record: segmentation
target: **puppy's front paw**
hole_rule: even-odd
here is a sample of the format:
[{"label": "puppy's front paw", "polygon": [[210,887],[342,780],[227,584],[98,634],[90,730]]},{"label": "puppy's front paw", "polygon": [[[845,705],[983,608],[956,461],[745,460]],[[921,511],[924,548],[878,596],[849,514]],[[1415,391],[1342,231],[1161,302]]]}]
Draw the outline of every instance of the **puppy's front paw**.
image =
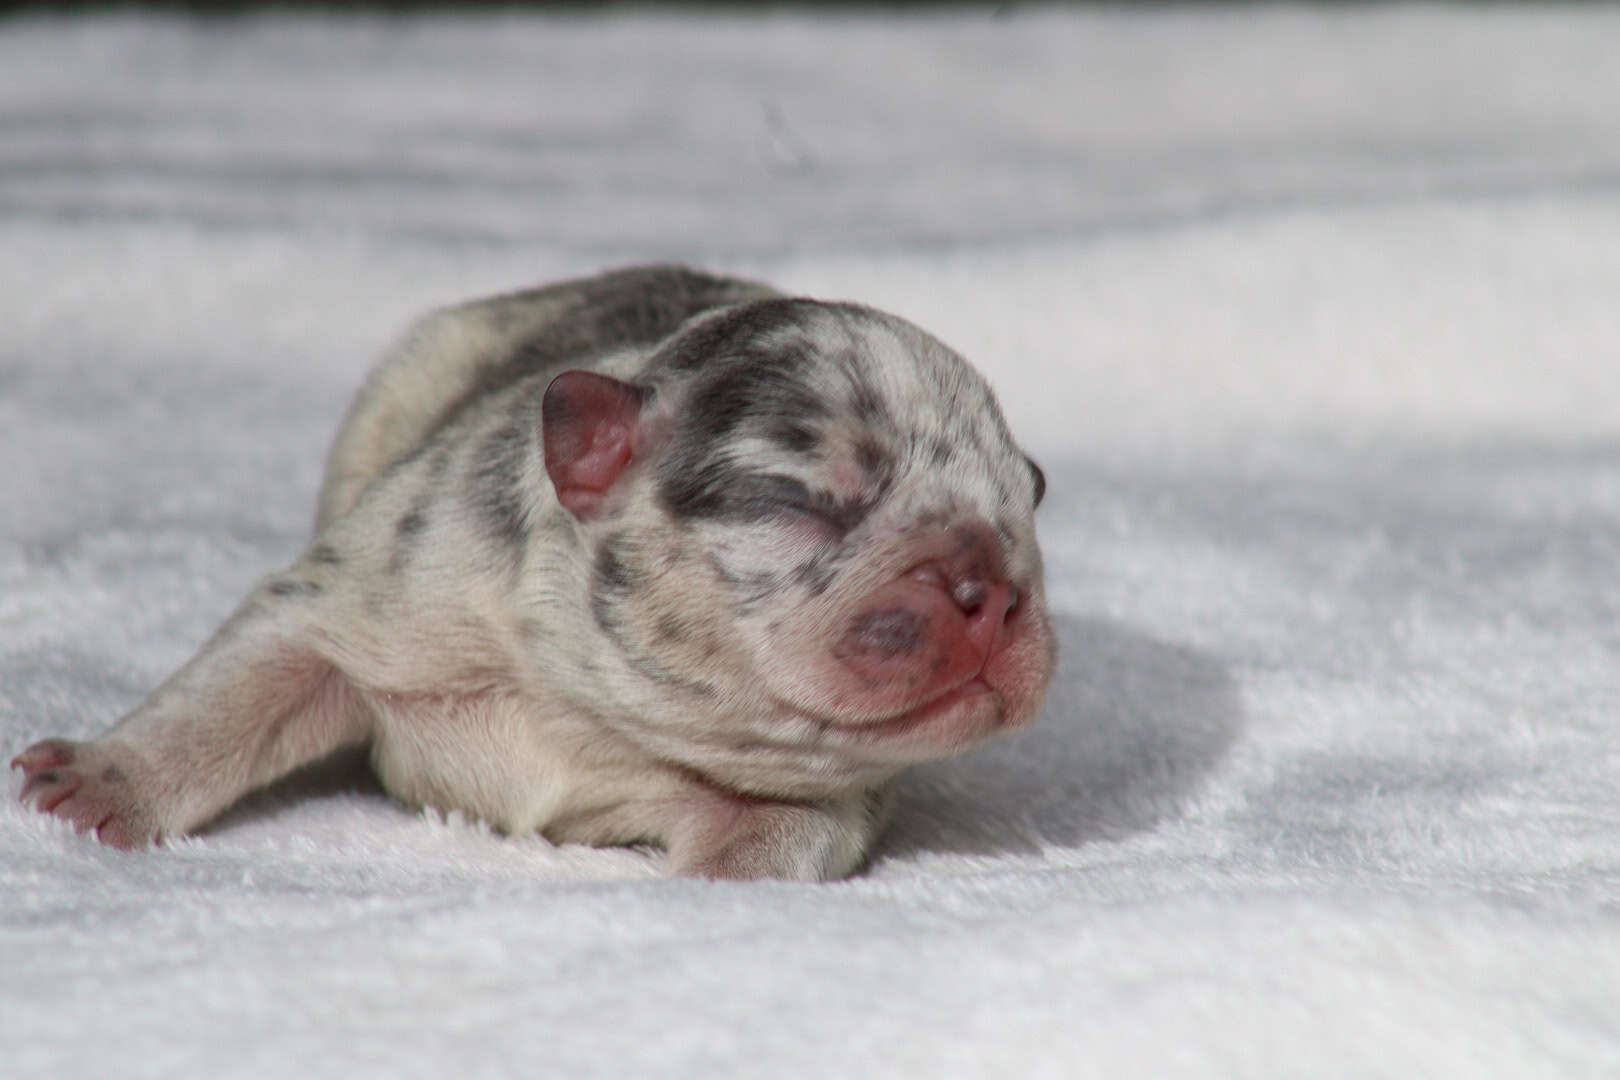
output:
[{"label": "puppy's front paw", "polygon": [[821,881],[841,878],[853,872],[863,858],[865,837],[833,813],[818,806],[732,799],[719,801],[687,822],[687,830],[671,848],[668,870],[676,875],[738,881],[766,879]]},{"label": "puppy's front paw", "polygon": [[50,738],[28,748],[11,760],[11,768],[23,770],[24,778],[19,797],[21,801],[69,822],[81,833],[90,832],[104,844],[125,849],[144,847],[158,838],[156,818],[136,790],[133,777],[140,767],[129,752],[102,744]]}]

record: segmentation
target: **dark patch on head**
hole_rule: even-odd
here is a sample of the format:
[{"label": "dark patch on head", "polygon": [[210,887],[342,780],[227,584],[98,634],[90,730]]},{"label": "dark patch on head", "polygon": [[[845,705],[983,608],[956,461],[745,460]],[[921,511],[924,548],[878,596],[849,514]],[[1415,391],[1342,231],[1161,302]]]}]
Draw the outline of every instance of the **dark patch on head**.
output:
[{"label": "dark patch on head", "polygon": [[935,437],[929,440],[928,449],[930,463],[935,467],[942,467],[949,463],[953,455],[952,446],[943,438]]},{"label": "dark patch on head", "polygon": [[997,557],[983,533],[973,528],[959,527],[953,531],[952,537],[956,545],[953,555],[960,575],[975,580],[984,580],[998,575]]},{"label": "dark patch on head", "polygon": [[759,604],[780,593],[783,586],[783,578],[767,571],[741,572],[728,567],[716,555],[710,554],[707,558],[708,565],[719,581],[737,594],[737,607],[745,608]]},{"label": "dark patch on head", "polygon": [[271,595],[279,597],[287,597],[296,595],[307,596],[320,595],[324,591],[320,585],[314,582],[301,580],[279,580],[269,584],[267,590]]},{"label": "dark patch on head", "polygon": [[661,642],[674,644],[681,642],[686,636],[685,626],[678,618],[666,612],[657,618],[654,625],[654,634]]},{"label": "dark patch on head", "polygon": [[519,415],[488,434],[477,448],[476,457],[469,474],[465,498],[488,533],[498,540],[516,547],[526,539],[530,496],[524,489],[525,467],[534,451],[534,426]]},{"label": "dark patch on head", "polygon": [[811,597],[819,597],[828,589],[839,571],[835,561],[829,558],[817,557],[800,564],[794,570],[794,580],[805,588]]},{"label": "dark patch on head", "polygon": [[892,462],[885,450],[874,440],[867,438],[862,438],[855,441],[854,452],[857,464],[863,472],[871,476],[877,476],[893,469]]},{"label": "dark patch on head", "polygon": [[816,345],[807,332],[796,333],[812,304],[806,301],[770,300],[742,305],[717,316],[673,340],[653,364],[680,371],[702,371],[687,398],[659,470],[659,498],[676,518],[708,517],[724,512],[723,492],[741,469],[727,449],[753,437],[795,454],[809,453],[821,443],[820,429],[833,415],[828,401],[809,384],[810,373],[817,363]]},{"label": "dark patch on head", "polygon": [[309,560],[317,565],[336,566],[341,564],[342,558],[333,546],[329,544],[323,543],[314,546],[309,553]]},{"label": "dark patch on head", "polygon": [[848,405],[869,428],[885,418],[881,398],[860,373],[857,353],[848,347],[831,356],[813,334],[813,316],[840,306],[797,300],[772,300],[740,305],[673,339],[653,365],[699,372],[657,471],[658,499],[676,520],[708,519],[755,520],[782,509],[814,512],[840,533],[858,527],[894,481],[895,464],[876,438],[862,437],[853,450],[867,477],[867,493],[858,499],[838,501],[818,492],[807,499],[783,500],[773,493],[761,498],[760,487],[777,481],[760,478],[752,465],[738,461],[737,444],[755,438],[794,454],[810,454],[823,445],[825,429],[846,402],[830,400],[815,384],[817,371],[841,368],[850,388]]},{"label": "dark patch on head", "polygon": [[757,349],[742,355],[737,362],[695,387],[684,411],[682,433],[708,444],[751,434],[766,436],[786,423],[806,427],[824,422],[832,416],[828,403],[805,381],[806,370],[810,365],[810,345],[806,343]]},{"label": "dark patch on head", "polygon": [[694,316],[708,310],[750,299],[765,291],[763,286],[733,278],[720,277],[677,266],[644,266],[611,272],[573,283],[572,288],[579,301],[577,317],[559,321],[578,328],[570,331],[597,348],[657,343]]},{"label": "dark patch on head", "polygon": [[707,467],[702,477],[674,478],[663,485],[660,492],[668,509],[679,519],[706,518],[747,522],[759,521],[772,516],[797,512],[809,505],[808,491],[802,482],[791,478],[768,476],[749,472],[740,464],[715,462]]},{"label": "dark patch on head", "polygon": [[[860,505],[860,521],[887,498],[894,485],[898,471],[897,461],[880,443],[871,439],[859,439],[854,448],[857,463],[863,474],[863,497],[846,505]],[[857,519],[850,524],[850,529],[859,524]]]},{"label": "dark patch on head", "polygon": [[653,363],[681,373],[694,372],[718,362],[723,363],[761,350],[760,338],[803,326],[805,312],[816,305],[813,301],[784,298],[769,298],[740,304],[725,313],[716,315],[670,341]]},{"label": "dark patch on head", "polygon": [[775,422],[762,425],[759,431],[761,437],[791,453],[806,454],[818,447],[822,441],[820,435],[812,426],[787,418],[781,418]]},{"label": "dark patch on head", "polygon": [[810,489],[801,479],[775,474],[747,472],[739,468],[724,470],[725,482],[717,484],[705,496],[686,505],[686,516],[742,524],[754,524],[801,518],[823,526],[831,538],[841,538],[861,525],[879,502],[878,494],[851,500],[837,500],[827,493]]},{"label": "dark patch on head", "polygon": [[708,275],[672,265],[630,268],[499,297],[472,305],[469,317],[484,317],[509,332],[537,305],[552,307],[554,313],[504,356],[479,370],[468,389],[447,407],[429,428],[433,434],[456,420],[473,401],[532,377],[544,382],[565,368],[582,366],[606,352],[619,347],[648,347],[663,341],[694,316],[710,310],[751,300],[768,291],[762,286],[741,280]]},{"label": "dark patch on head", "polygon": [[1047,486],[1046,479],[1044,472],[1035,461],[1026,455],[1025,460],[1031,472],[1034,483],[1034,504],[1037,508],[1043,501]]},{"label": "dark patch on head", "polygon": [[783,586],[782,576],[765,571],[759,571],[739,575],[736,580],[740,593],[739,606],[745,608],[764,603],[781,593]]}]

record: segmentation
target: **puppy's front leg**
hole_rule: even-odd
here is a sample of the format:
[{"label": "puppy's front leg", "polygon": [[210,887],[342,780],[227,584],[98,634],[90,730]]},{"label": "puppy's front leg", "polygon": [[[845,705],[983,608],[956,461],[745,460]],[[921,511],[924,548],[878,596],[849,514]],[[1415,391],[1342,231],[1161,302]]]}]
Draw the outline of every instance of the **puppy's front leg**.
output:
[{"label": "puppy's front leg", "polygon": [[80,832],[94,832],[102,842],[122,848],[138,847],[205,823],[244,794],[340,747],[363,741],[370,731],[369,713],[341,672],[323,654],[319,619],[324,588],[300,567],[261,586],[190,662],[151,694],[144,704],[99,738],[84,742],[51,738],[27,748],[10,763],[25,773],[20,799],[72,823]]},{"label": "puppy's front leg", "polygon": [[719,793],[685,804],[668,837],[669,871],[678,875],[732,880],[779,879],[821,881],[845,877],[860,867],[889,814],[892,803],[892,785],[887,783],[815,803],[780,802]]}]

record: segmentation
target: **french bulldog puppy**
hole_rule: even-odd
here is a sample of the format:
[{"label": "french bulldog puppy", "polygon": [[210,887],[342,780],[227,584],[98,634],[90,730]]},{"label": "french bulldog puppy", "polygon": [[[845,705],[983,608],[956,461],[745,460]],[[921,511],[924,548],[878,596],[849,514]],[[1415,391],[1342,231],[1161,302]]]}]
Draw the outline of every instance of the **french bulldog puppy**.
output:
[{"label": "french bulldog puppy", "polygon": [[343,746],[367,743],[381,783],[404,802],[473,814],[510,834],[537,830],[554,842],[662,845],[671,873],[719,878],[837,879],[860,867],[889,810],[893,777],[905,766],[956,754],[1030,721],[1039,710],[1055,661],[1033,521],[1045,481],[1014,441],[987,384],[958,354],[906,321],[859,305],[789,298],[758,284],[670,267],[634,268],[441,310],[421,319],[368,376],[331,449],[311,546],[291,568],[266,578],[195,657],[109,732],[92,741],[44,740],[18,754],[22,799],[117,847],[136,848],[204,824],[246,793]]}]

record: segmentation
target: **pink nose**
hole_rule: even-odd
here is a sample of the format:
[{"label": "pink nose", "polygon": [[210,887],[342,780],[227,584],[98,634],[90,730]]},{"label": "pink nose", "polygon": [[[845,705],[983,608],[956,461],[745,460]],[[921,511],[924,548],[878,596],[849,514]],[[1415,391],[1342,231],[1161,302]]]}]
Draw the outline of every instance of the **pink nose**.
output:
[{"label": "pink nose", "polygon": [[914,568],[911,577],[946,592],[964,617],[966,636],[980,659],[988,658],[1000,644],[1019,599],[1018,589],[1008,582],[1002,568],[998,544],[988,527],[978,524],[959,526],[951,535],[956,545],[949,555]]},{"label": "pink nose", "polygon": [[981,674],[1013,638],[1020,597],[1005,571],[999,543],[989,525],[972,521],[930,541],[931,554],[896,582],[876,589],[850,621],[831,653],[844,670],[855,677],[868,704],[886,706],[911,702],[919,693],[957,686]]},{"label": "pink nose", "polygon": [[967,619],[966,633],[980,655],[987,657],[993,653],[1006,629],[1009,618],[1017,603],[1018,595],[1016,588],[1003,582],[964,580],[951,588],[951,595]]}]

